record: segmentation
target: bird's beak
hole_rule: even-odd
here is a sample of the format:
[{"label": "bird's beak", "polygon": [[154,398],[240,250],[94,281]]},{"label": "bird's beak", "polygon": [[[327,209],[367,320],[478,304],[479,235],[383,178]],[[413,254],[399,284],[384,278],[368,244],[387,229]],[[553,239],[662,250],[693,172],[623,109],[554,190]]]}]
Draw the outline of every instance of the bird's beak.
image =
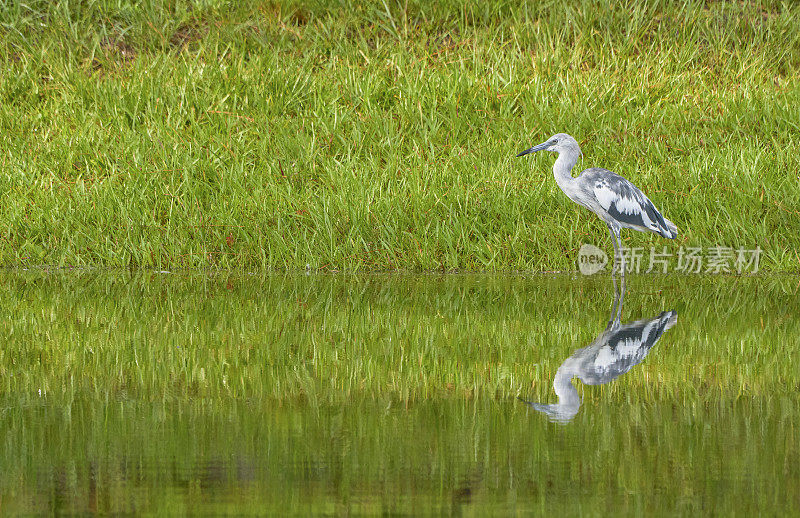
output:
[{"label": "bird's beak", "polygon": [[535,152],[547,149],[549,147],[550,143],[549,141],[537,145],[530,148],[522,152],[515,156],[519,157]]}]

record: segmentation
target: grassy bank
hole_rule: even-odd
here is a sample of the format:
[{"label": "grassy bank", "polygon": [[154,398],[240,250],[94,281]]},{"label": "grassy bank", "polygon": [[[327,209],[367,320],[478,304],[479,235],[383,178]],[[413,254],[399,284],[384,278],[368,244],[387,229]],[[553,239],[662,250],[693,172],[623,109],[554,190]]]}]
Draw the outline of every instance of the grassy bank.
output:
[{"label": "grassy bank", "polygon": [[570,132],[580,141],[586,158],[579,166],[603,165],[632,179],[683,232],[677,243],[628,232],[628,246],[761,246],[764,270],[800,271],[800,79],[800,7],[774,2],[711,3],[633,2],[615,8],[603,0],[567,6],[560,2],[475,2],[343,3],[225,1],[162,2],[36,2],[0,4],[0,263],[171,268],[186,267],[377,270],[388,269],[544,270],[573,268],[577,250],[584,241],[610,248],[605,228],[591,213],[572,207],[551,179],[551,155],[515,160],[512,155],[558,131]]}]

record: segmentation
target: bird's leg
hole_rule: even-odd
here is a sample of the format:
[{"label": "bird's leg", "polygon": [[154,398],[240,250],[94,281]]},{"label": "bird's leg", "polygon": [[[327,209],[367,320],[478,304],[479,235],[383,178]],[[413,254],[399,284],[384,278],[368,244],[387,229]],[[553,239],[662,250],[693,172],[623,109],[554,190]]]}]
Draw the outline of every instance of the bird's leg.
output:
[{"label": "bird's leg", "polygon": [[621,288],[621,293],[620,302],[617,309],[618,311],[617,319],[621,316],[622,308],[622,301],[626,289],[625,268],[625,259],[624,254],[622,251],[621,242],[621,238],[619,232],[619,228],[613,227],[612,229],[618,243],[618,248],[620,252],[620,256]]},{"label": "bird's leg", "polygon": [[611,315],[606,328],[608,330],[612,329],[615,323],[619,301],[619,297],[617,288],[616,277],[615,273],[612,272],[612,281],[614,292],[614,299],[611,310]]},{"label": "bird's leg", "polygon": [[618,228],[612,226],[612,233],[615,238],[616,250],[618,251],[620,259],[620,265],[619,267],[621,274],[623,286],[624,286],[625,266],[625,260],[621,245],[621,239]]},{"label": "bird's leg", "polygon": [[[612,280],[617,268],[617,259],[619,252],[618,246],[613,227],[609,224],[607,224],[611,237],[614,249],[614,257],[612,263]],[[615,285],[615,292],[616,290],[616,283]]]},{"label": "bird's leg", "polygon": [[624,273],[624,269],[621,279],[621,283],[617,306],[617,311],[615,317],[616,322],[619,323],[621,318],[623,303],[624,305],[624,299],[626,291],[626,283]]},{"label": "bird's leg", "polygon": [[[611,224],[607,224],[611,237],[614,249],[614,256],[612,262],[611,276],[614,293],[614,299],[611,310],[611,315],[606,329],[612,329],[618,321],[620,302],[619,292],[617,288],[617,269],[618,265],[617,258],[620,257],[620,253],[616,235],[613,227]],[[624,275],[622,281],[624,284]]]},{"label": "bird's leg", "polygon": [[612,306],[611,315],[607,327],[609,330],[618,327],[621,318],[622,310],[626,289],[626,284],[624,275],[624,271],[621,277],[620,288],[621,289],[617,290],[616,273],[612,271],[612,281],[614,292],[614,300]]}]

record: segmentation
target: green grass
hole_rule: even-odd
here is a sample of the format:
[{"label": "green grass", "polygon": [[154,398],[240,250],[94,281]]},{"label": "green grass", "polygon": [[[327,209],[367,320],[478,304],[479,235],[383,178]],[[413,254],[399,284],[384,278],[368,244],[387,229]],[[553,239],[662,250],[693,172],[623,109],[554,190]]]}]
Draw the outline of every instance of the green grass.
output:
[{"label": "green grass", "polygon": [[574,270],[577,248],[586,241],[611,249],[604,224],[563,197],[551,177],[552,156],[514,159],[512,155],[558,131],[570,132],[581,142],[585,158],[579,166],[605,166],[630,178],[682,229],[677,243],[628,231],[625,239],[630,246],[761,246],[763,270],[800,272],[800,79],[800,5],[780,2],[550,2],[351,2],[101,1],[55,2],[0,2],[0,265],[87,265],[107,267],[260,269],[391,270]]}]

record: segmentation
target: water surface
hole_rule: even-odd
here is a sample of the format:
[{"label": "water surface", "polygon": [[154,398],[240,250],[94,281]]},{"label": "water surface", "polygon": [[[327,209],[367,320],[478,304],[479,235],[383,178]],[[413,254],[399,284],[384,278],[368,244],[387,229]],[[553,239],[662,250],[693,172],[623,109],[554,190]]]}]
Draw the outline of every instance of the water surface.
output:
[{"label": "water surface", "polygon": [[[614,307],[615,291],[608,277],[478,276],[249,276],[20,272],[3,273],[0,372],[0,505],[5,512],[178,512],[479,514],[540,513],[790,513],[800,509],[800,459],[797,422],[800,415],[798,277],[636,277],[629,279],[623,303]],[[564,396],[564,378],[574,389]]]}]

